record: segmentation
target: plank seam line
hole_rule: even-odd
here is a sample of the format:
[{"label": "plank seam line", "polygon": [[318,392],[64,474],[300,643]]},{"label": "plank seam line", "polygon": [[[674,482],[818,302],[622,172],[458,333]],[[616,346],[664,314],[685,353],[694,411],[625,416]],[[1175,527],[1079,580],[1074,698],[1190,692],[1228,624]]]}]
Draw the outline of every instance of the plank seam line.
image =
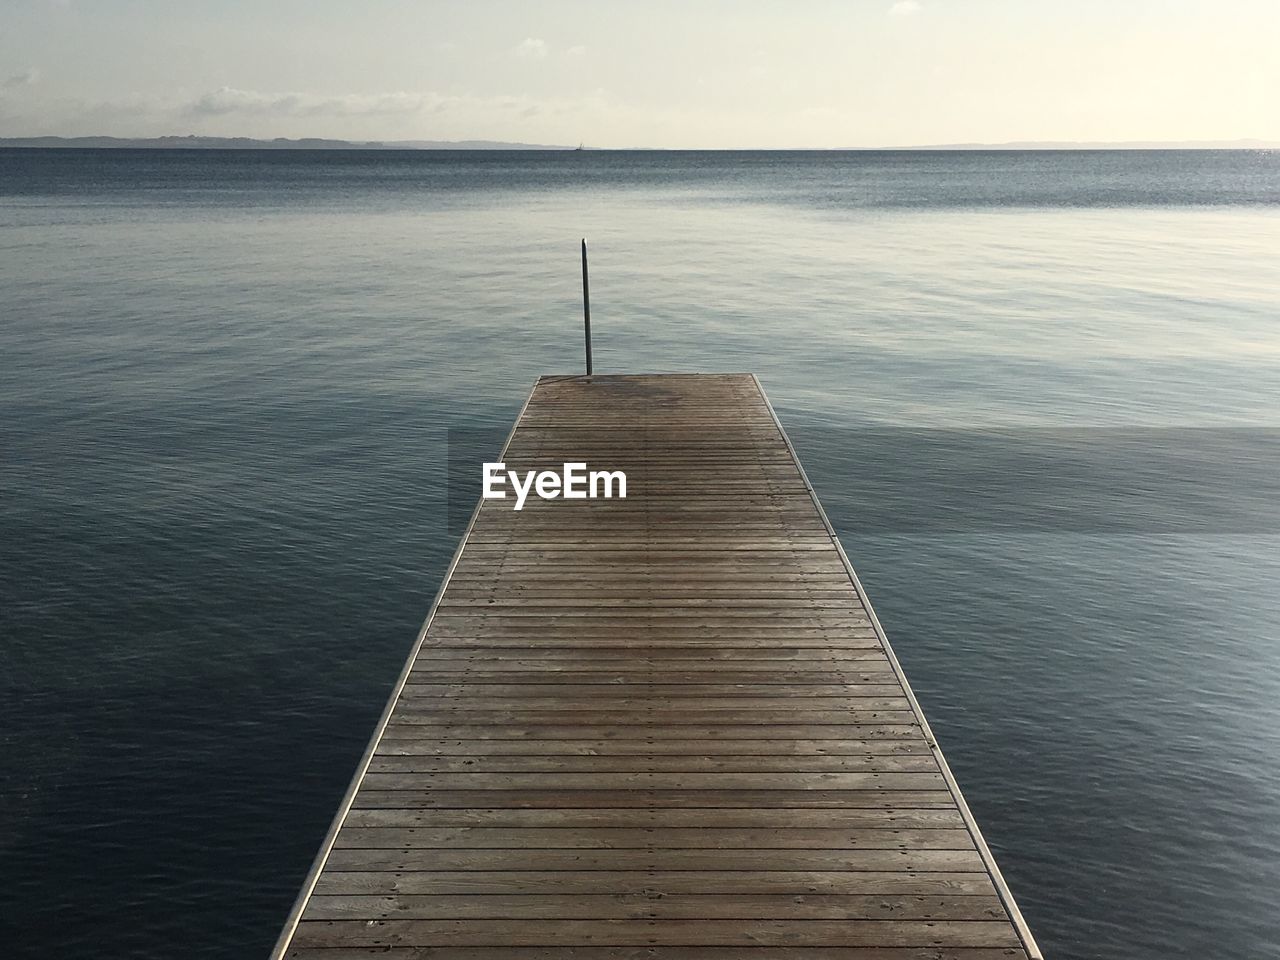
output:
[{"label": "plank seam line", "polygon": [[[398,679],[392,690],[376,727],[284,926],[270,955],[270,960],[282,960],[292,941],[305,908],[334,848],[337,836],[353,806],[354,801],[413,668],[439,606],[470,537],[484,502],[481,497],[477,502]],[[541,377],[531,388],[502,446],[498,460],[503,459],[540,383]]]},{"label": "plank seam line", "polygon": [[991,851],[985,840],[916,698],[903,669],[892,648],[867,594],[856,573],[778,416],[757,375],[752,372],[751,377],[783,440],[838,553],[853,586],[863,605],[885,653],[903,689],[953,798],[975,843],[1018,936],[1031,960],[1043,960],[1043,956],[1002,875]]}]

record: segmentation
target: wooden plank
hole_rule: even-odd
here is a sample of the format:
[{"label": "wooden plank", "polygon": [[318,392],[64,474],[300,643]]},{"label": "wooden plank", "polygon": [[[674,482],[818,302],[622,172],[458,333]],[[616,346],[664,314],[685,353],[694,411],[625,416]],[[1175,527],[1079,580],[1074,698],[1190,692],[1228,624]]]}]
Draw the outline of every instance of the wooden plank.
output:
[{"label": "wooden plank", "polygon": [[529,788],[504,790],[484,789],[378,790],[367,786],[354,798],[353,809],[384,808],[534,808],[583,807],[721,808],[732,807],[843,809],[866,808],[955,808],[953,795],[948,790],[892,790],[876,787],[858,790],[810,789],[753,790],[749,789],[568,789],[563,787],[541,790]]},{"label": "wooden plank", "polygon": [[[544,701],[559,705],[565,697],[607,698],[613,708],[630,702],[662,701],[677,702],[682,698],[693,697],[709,702],[720,700],[774,702],[780,698],[788,703],[830,699],[886,701],[885,706],[896,706],[903,692],[896,683],[759,683],[711,683],[696,679],[680,683],[666,683],[659,680],[620,682],[586,680],[532,681],[513,685],[495,677],[471,678],[459,683],[435,682],[435,678],[411,676],[403,695],[422,699],[445,700],[483,698],[486,705],[499,706],[503,700],[529,706]],[[860,702],[850,706],[871,706]]]},{"label": "wooden plank", "polygon": [[1010,960],[1021,953],[1002,948],[926,947],[783,947],[630,946],[620,945],[601,946],[559,945],[550,947],[470,946],[291,947],[286,955],[291,960]]},{"label": "wooden plank", "polygon": [[398,873],[330,870],[323,875],[316,889],[320,895],[532,895],[554,890],[563,895],[596,895],[605,889],[618,895],[730,894],[740,896],[772,895],[989,896],[996,892],[986,872],[872,871],[821,871],[787,870],[719,871],[700,868],[692,871],[612,871],[606,875],[592,871],[403,871]]},{"label": "wooden plank", "polygon": [[972,872],[984,869],[976,851],[918,849],[908,850],[845,850],[769,849],[757,850],[714,849],[677,850],[673,849],[623,850],[537,848],[531,849],[391,849],[336,848],[330,853],[329,864],[334,870],[355,871],[363,870],[401,872],[411,870],[523,870],[556,871],[709,870],[732,871],[776,870],[823,871],[949,871]]},{"label": "wooden plank", "polygon": [[816,738],[835,740],[871,738],[922,743],[921,732],[913,717],[892,725],[873,718],[858,723],[847,711],[836,724],[814,724],[802,722],[791,724],[758,723],[746,724],[734,723],[669,725],[631,722],[621,726],[615,717],[604,723],[548,724],[512,723],[509,719],[497,718],[493,723],[456,723],[433,716],[393,715],[384,740],[457,738],[461,740],[480,739],[540,741],[594,738],[622,742],[659,743],[663,741],[701,739],[710,742],[746,739],[805,740]]},{"label": "wooden plank", "polygon": [[1005,913],[994,892],[988,896],[877,896],[825,895],[813,896],[677,894],[655,897],[642,894],[468,895],[322,895],[311,899],[305,919],[326,920],[363,919],[701,919],[809,919],[842,920],[853,916],[875,920],[1004,920]]},{"label": "wooden plank", "polygon": [[565,623],[551,625],[529,624],[507,627],[492,624],[487,628],[468,625],[463,629],[444,622],[439,629],[439,638],[452,647],[490,648],[496,646],[522,646],[537,650],[577,647],[603,649],[611,647],[624,653],[640,647],[653,647],[659,644],[680,644],[688,655],[708,654],[727,648],[745,650],[752,647],[771,653],[783,648],[808,648],[842,650],[881,650],[882,646],[868,625],[850,629],[817,630],[797,627],[689,630],[669,627],[654,628],[641,624],[619,629],[611,625],[603,627],[589,624]]},{"label": "wooden plank", "polygon": [[526,848],[549,849],[718,849],[723,848],[840,850],[844,849],[919,850],[973,850],[973,840],[965,829],[908,830],[899,828],[847,830],[816,828],[773,828],[769,830],[715,827],[679,828],[593,828],[578,826],[555,828],[424,828],[420,826],[359,828],[349,823],[339,836],[335,848],[396,849],[459,849],[474,848],[510,850]]},{"label": "wooden plank", "polygon": [[937,771],[936,761],[928,754],[904,756],[883,755],[761,756],[753,755],[743,756],[696,754],[657,756],[650,754],[635,755],[517,756],[473,753],[448,757],[413,755],[388,756],[381,749],[370,765],[369,773],[415,772],[420,773],[468,772],[734,772],[747,774],[765,772],[845,772],[850,771],[905,772]]},{"label": "wooden plank", "polygon": [[931,790],[945,787],[937,771],[908,773],[831,772],[817,773],[733,773],[609,772],[573,773],[560,771],[552,773],[367,773],[365,783],[370,790],[542,790],[555,788],[569,790],[812,790]]},{"label": "wooden plank", "polygon": [[704,687],[711,681],[733,686],[751,685],[756,691],[774,693],[795,687],[828,686],[837,681],[840,689],[873,687],[895,680],[893,674],[876,664],[860,668],[856,663],[807,671],[781,666],[772,660],[747,667],[737,664],[730,667],[714,661],[693,665],[669,661],[666,667],[643,661],[590,665],[556,661],[541,663],[532,661],[454,662],[443,663],[418,661],[410,677],[411,682],[454,685],[468,683],[478,690],[496,684],[526,684],[539,687],[598,686],[647,689],[656,686]]},{"label": "wooden plank", "polygon": [[[824,710],[805,710],[790,708],[741,707],[736,709],[678,709],[670,705],[636,709],[632,704],[621,710],[611,710],[606,705],[594,710],[588,705],[575,705],[570,709],[519,709],[504,705],[498,715],[479,707],[464,710],[460,708],[415,710],[409,700],[398,707],[393,719],[396,724],[429,723],[483,724],[572,725],[590,726],[618,723],[621,718],[635,727],[639,735],[647,735],[654,727],[670,730],[682,726],[701,726],[713,724],[804,725],[827,725],[846,724],[909,725],[915,717],[909,710],[859,710],[837,706]],[[686,730],[681,736],[691,736]]]},{"label": "wooden plank", "polygon": [[606,664],[527,661],[509,659],[480,662],[451,661],[435,662],[418,659],[410,678],[415,683],[475,684],[477,689],[491,684],[576,685],[639,686],[672,685],[701,687],[711,683],[730,685],[751,685],[754,689],[775,692],[777,687],[822,686],[838,683],[841,688],[892,683],[895,689],[900,689],[893,674],[878,663],[867,664],[823,665],[821,669],[784,668],[772,661],[746,665],[712,661],[691,664],[687,661],[666,661],[660,664],[645,660]]},{"label": "wooden plank", "polygon": [[496,721],[491,723],[456,723],[437,717],[393,716],[383,740],[457,739],[462,740],[576,740],[584,737],[621,742],[629,741],[659,743],[665,740],[809,740],[814,738],[832,740],[877,739],[920,742],[920,730],[914,716],[899,723],[884,723],[875,719],[857,722],[847,712],[838,723],[699,723],[676,726],[648,723],[618,723],[616,716],[603,723],[513,723]]},{"label": "wooden plank", "polygon": [[643,828],[682,829],[703,828],[772,830],[781,829],[832,829],[843,830],[892,829],[916,830],[935,829],[962,829],[965,824],[957,811],[945,809],[909,808],[818,810],[799,808],[723,807],[711,809],[689,809],[567,807],[546,809],[496,809],[492,808],[438,809],[403,808],[354,810],[348,815],[347,826],[355,828],[372,827],[539,827],[558,830],[565,827],[634,829]]},{"label": "wooden plank", "polygon": [[583,708],[563,710],[518,710],[506,707],[498,717],[481,710],[415,710],[401,703],[391,721],[400,729],[413,724],[481,724],[584,727],[616,724],[622,719],[633,727],[638,737],[660,732],[690,738],[692,733],[679,727],[700,728],[711,725],[757,725],[768,728],[776,725],[833,726],[840,724],[909,725],[915,718],[909,710],[853,710],[741,709],[736,711],[696,710],[678,710],[669,707],[647,710],[618,711],[605,708],[595,711]]},{"label": "wooden plank", "polygon": [[[731,665],[722,669],[743,670],[775,669],[768,664],[773,661],[819,661],[812,663],[799,663],[787,669],[886,669],[882,648],[874,638],[857,646],[777,646],[770,644],[740,647],[720,645],[694,649],[687,645],[634,644],[623,647],[578,644],[568,645],[545,644],[534,650],[478,638],[475,644],[463,646],[437,646],[418,652],[415,663],[435,660],[519,662],[526,658],[530,663],[544,665],[556,660],[570,660],[569,669],[617,669],[617,661],[639,661],[658,669],[706,668],[720,661],[732,661]],[[842,664],[838,661],[865,661],[857,664]],[[614,661],[602,664],[598,661]]]},{"label": "wooden plank", "polygon": [[915,738],[853,739],[849,740],[763,739],[631,740],[609,739],[456,739],[427,737],[419,739],[383,738],[374,758],[421,756],[430,757],[530,756],[641,757],[647,762],[660,762],[665,757],[696,757],[706,759],[749,756],[763,762],[788,758],[811,760],[889,756],[933,756],[928,745]]},{"label": "wooden plank", "polygon": [[397,920],[307,921],[300,924],[295,942],[299,946],[385,946],[399,944],[418,944],[436,946],[556,946],[582,944],[644,946],[656,945],[793,946],[933,946],[940,945],[1017,948],[1021,945],[1008,921],[887,921],[867,920],[857,923],[823,920],[692,920],[669,918],[660,923],[646,920]]},{"label": "wooden plank", "polygon": [[362,765],[272,957],[311,960],[605,960],[1038,960],[1039,954],[951,777],[887,642],[763,392],[750,374],[544,378],[534,389],[500,458],[512,470],[558,468],[568,460],[628,473],[627,499],[529,500],[518,513],[511,498],[479,505]]}]

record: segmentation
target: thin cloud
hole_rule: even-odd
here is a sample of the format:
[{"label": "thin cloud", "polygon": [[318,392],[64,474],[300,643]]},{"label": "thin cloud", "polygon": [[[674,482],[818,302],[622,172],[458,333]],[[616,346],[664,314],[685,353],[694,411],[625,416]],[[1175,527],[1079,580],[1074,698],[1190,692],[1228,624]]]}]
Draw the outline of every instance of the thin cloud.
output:
[{"label": "thin cloud", "polygon": [[292,117],[347,117],[412,114],[440,108],[441,98],[432,94],[397,92],[368,95],[356,94],[328,97],[297,93],[272,93],[224,87],[199,97],[184,107],[183,114],[194,118],[236,115]]},{"label": "thin cloud", "polygon": [[579,57],[586,54],[587,48],[581,45],[576,45],[569,48],[565,51],[566,55],[570,57]]},{"label": "thin cloud", "polygon": [[30,106],[27,98],[0,91],[0,135],[105,135],[137,137],[184,134],[207,136],[274,138],[328,137],[355,141],[436,140],[513,140],[533,143],[574,144],[583,138],[583,131],[603,129],[612,121],[636,127],[653,119],[652,112],[612,99],[603,91],[584,91],[573,97],[537,97],[521,93],[498,95],[455,94],[429,90],[415,91],[312,92],[263,90],[230,86],[190,94],[138,95],[95,101],[59,97]]},{"label": "thin cloud", "polygon": [[921,11],[921,4],[916,0],[897,0],[888,8],[888,16],[901,17],[915,15]]},{"label": "thin cloud", "polygon": [[14,90],[33,85],[39,80],[39,71],[33,68],[10,76],[0,81],[0,89],[9,90]]},{"label": "thin cloud", "polygon": [[593,103],[595,98],[578,99],[568,102],[534,99],[525,96],[503,95],[488,97],[445,95],[434,92],[397,92],[327,96],[295,92],[271,92],[225,87],[174,105],[171,115],[203,129],[270,130],[282,129],[295,130],[300,123],[311,129],[322,122],[326,130],[382,129],[394,137],[421,124],[508,124],[513,117],[522,122],[553,115],[569,106],[578,111]]},{"label": "thin cloud", "polygon": [[528,59],[544,59],[548,54],[549,50],[548,46],[544,40],[537,38],[525,38],[516,48],[516,54],[521,57]]}]

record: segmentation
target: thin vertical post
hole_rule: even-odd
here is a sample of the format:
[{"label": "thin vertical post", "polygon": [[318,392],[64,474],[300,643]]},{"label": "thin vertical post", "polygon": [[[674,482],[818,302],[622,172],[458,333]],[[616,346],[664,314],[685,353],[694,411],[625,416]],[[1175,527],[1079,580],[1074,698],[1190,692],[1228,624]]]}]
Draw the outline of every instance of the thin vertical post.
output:
[{"label": "thin vertical post", "polygon": [[583,239],[581,246],[583,296],[586,376],[592,376],[592,347],[590,321],[590,307],[588,269],[587,250],[585,239]]}]

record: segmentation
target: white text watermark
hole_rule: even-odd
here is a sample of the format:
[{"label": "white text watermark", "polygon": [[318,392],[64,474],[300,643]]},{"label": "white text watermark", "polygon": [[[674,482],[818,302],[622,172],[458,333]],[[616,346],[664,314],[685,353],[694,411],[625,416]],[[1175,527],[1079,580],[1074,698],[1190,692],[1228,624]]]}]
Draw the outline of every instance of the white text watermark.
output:
[{"label": "white text watermark", "polygon": [[561,497],[567,499],[626,498],[626,474],[622,471],[589,471],[585,462],[565,462],[560,473],[554,470],[528,471],[522,477],[519,471],[507,471],[505,463],[485,462],[483,466],[483,498],[488,499],[507,499],[507,493],[504,488],[509,483],[515,494],[514,511],[522,510],[528,495],[532,492],[542,499],[555,499]]}]

